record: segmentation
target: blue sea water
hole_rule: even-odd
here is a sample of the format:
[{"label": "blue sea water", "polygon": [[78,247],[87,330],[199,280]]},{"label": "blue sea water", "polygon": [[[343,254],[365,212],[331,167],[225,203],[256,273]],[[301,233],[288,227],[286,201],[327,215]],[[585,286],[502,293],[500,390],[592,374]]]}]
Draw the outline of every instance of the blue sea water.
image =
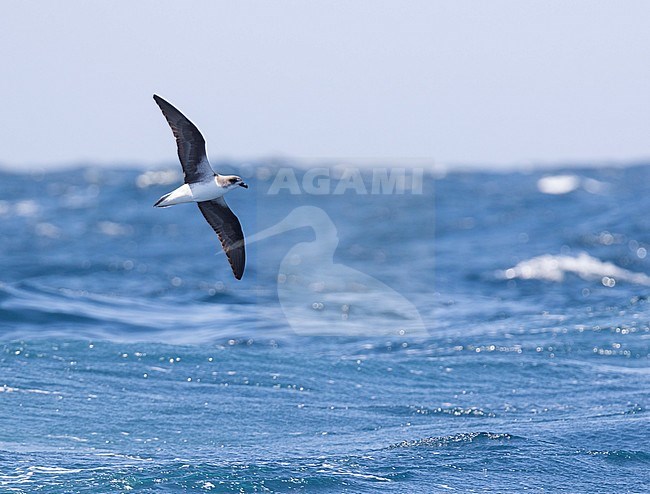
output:
[{"label": "blue sea water", "polygon": [[353,173],[335,168],[310,175],[283,162],[218,167],[240,172],[250,185],[227,196],[249,239],[247,268],[242,282],[234,279],[216,237],[193,204],[155,210],[151,205],[181,181],[175,170],[156,172],[88,167],[47,173],[0,173],[0,492],[571,492],[650,492],[650,440],[650,256],[650,166],[513,173],[464,172],[448,174],[381,168],[406,179],[373,189],[373,169]]}]

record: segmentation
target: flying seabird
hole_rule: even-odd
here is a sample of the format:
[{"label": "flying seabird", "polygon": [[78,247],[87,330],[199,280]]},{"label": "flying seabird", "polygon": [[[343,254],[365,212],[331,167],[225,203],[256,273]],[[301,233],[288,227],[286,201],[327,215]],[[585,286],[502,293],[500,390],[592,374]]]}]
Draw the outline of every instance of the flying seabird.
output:
[{"label": "flying seabird", "polygon": [[249,188],[240,177],[233,175],[219,175],[213,171],[207,157],[205,141],[198,128],[177,109],[158,95],[152,96],[160,108],[172,130],[177,142],[178,154],[184,173],[184,184],[173,191],[161,197],[153,206],[158,207],[166,207],[181,203],[196,202],[204,217],[217,234],[227,256],[236,279],[241,279],[245,265],[245,249],[243,232],[239,220],[228,206],[223,196],[235,187]]}]

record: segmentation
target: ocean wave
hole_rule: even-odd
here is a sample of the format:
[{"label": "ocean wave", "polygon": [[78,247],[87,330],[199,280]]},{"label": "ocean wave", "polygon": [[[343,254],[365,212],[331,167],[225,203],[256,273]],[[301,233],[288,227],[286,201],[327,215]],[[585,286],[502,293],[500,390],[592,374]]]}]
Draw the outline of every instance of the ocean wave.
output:
[{"label": "ocean wave", "polygon": [[502,442],[516,439],[517,437],[507,433],[477,432],[472,432],[468,433],[461,433],[445,436],[431,437],[415,440],[406,440],[392,445],[388,448],[399,448],[442,447],[472,443],[491,441],[497,441]]},{"label": "ocean wave", "polygon": [[[21,287],[0,284],[0,333],[6,338],[25,338],[67,334],[79,338],[99,338],[118,341],[159,340],[177,343],[198,343],[226,336],[241,335],[248,333],[247,328],[252,320],[263,320],[270,310],[252,305],[245,311],[232,311],[228,294],[219,294],[223,303],[206,303],[199,300],[188,303],[95,293],[86,290],[54,289],[50,287],[29,285]],[[227,325],[219,323],[227,320]]]},{"label": "ocean wave", "polygon": [[644,273],[633,272],[618,266],[610,262],[603,261],[586,253],[581,253],[576,256],[564,255],[554,255],[548,254],[539,256],[520,262],[512,267],[496,273],[497,278],[509,280],[513,279],[538,280],[557,282],[563,282],[567,274],[573,274],[587,281],[600,280],[604,286],[613,287],[617,281],[622,281],[650,287],[650,277]]},{"label": "ocean wave", "polygon": [[583,452],[590,456],[601,457],[611,461],[625,463],[629,461],[646,463],[650,462],[650,453],[646,451],[632,450],[588,450]]},{"label": "ocean wave", "polygon": [[494,413],[486,411],[477,407],[463,407],[446,405],[437,407],[430,407],[410,405],[398,406],[382,406],[362,407],[369,411],[381,411],[400,416],[427,415],[445,415],[453,417],[496,417]]},{"label": "ocean wave", "polygon": [[561,174],[542,177],[537,182],[537,187],[540,192],[551,195],[560,195],[567,194],[581,188],[593,194],[601,193],[606,190],[607,184],[592,178],[586,178],[571,174]]},{"label": "ocean wave", "polygon": [[[645,213],[650,166],[620,170],[565,170],[556,172],[450,174],[436,181],[425,172],[421,194],[346,194],[268,193],[276,167],[232,171],[250,174],[250,190],[228,196],[249,241],[302,205],[323,210],[336,227],[335,246],[324,265],[314,229],[304,226],[247,245],[247,269],[242,281],[235,281],[215,235],[192,204],[159,211],[150,205],[173,186],[175,172],[144,174],[140,171],[67,171],[39,176],[2,175],[0,270],[1,405],[6,410],[0,450],[0,491],[278,492],[375,492],[505,491],[644,492],[647,488],[648,349],[650,220]],[[379,333],[382,323],[397,327],[405,316],[396,303],[404,298],[418,311],[427,331],[423,336]],[[372,277],[381,296],[371,297],[357,285],[348,291],[337,282],[366,280],[359,273]],[[360,328],[330,335],[326,315],[358,324]],[[313,256],[290,257],[297,245]],[[540,182],[544,175],[566,177]]]}]

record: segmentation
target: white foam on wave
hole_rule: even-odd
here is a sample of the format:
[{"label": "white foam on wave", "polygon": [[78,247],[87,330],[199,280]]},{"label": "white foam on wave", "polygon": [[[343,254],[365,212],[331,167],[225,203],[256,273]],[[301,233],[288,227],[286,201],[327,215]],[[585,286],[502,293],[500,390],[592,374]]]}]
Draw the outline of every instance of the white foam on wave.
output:
[{"label": "white foam on wave", "polygon": [[557,282],[562,282],[567,274],[574,274],[585,280],[600,280],[604,286],[614,287],[617,281],[623,281],[641,285],[650,286],[650,277],[644,273],[639,273],[627,270],[609,262],[602,261],[583,252],[576,256],[562,255],[552,255],[548,254],[539,256],[523,261],[512,267],[497,273],[498,277],[504,279],[534,279]]},{"label": "white foam on wave", "polygon": [[585,178],[572,174],[565,174],[563,175],[555,175],[542,177],[537,182],[537,187],[540,192],[552,195],[560,195],[567,194],[576,190],[581,187],[588,192],[595,194],[603,191],[607,184],[591,178]]},{"label": "white foam on wave", "polygon": [[168,170],[149,170],[139,175],[136,179],[136,185],[140,188],[146,188],[152,186],[173,184],[177,182],[181,179],[181,175],[179,171],[175,169]]},{"label": "white foam on wave", "polygon": [[31,389],[12,387],[5,384],[0,387],[0,392],[8,392],[6,393],[15,392],[32,393],[36,394],[53,395],[61,395],[61,393],[57,391],[53,391],[38,389]]},{"label": "white foam on wave", "polygon": [[73,469],[61,467],[36,466],[29,466],[28,471],[37,473],[53,475],[69,474],[82,472],[82,469]]}]

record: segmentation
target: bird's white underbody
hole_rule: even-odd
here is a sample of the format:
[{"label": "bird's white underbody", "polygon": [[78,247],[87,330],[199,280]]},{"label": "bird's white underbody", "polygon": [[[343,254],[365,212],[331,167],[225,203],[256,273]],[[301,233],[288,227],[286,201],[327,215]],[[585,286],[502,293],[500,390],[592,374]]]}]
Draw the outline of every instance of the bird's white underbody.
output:
[{"label": "bird's white underbody", "polygon": [[178,204],[193,202],[200,202],[213,200],[224,196],[229,189],[218,184],[216,177],[213,181],[188,184],[186,183],[180,186],[168,194],[158,205],[158,207],[166,207]]}]

